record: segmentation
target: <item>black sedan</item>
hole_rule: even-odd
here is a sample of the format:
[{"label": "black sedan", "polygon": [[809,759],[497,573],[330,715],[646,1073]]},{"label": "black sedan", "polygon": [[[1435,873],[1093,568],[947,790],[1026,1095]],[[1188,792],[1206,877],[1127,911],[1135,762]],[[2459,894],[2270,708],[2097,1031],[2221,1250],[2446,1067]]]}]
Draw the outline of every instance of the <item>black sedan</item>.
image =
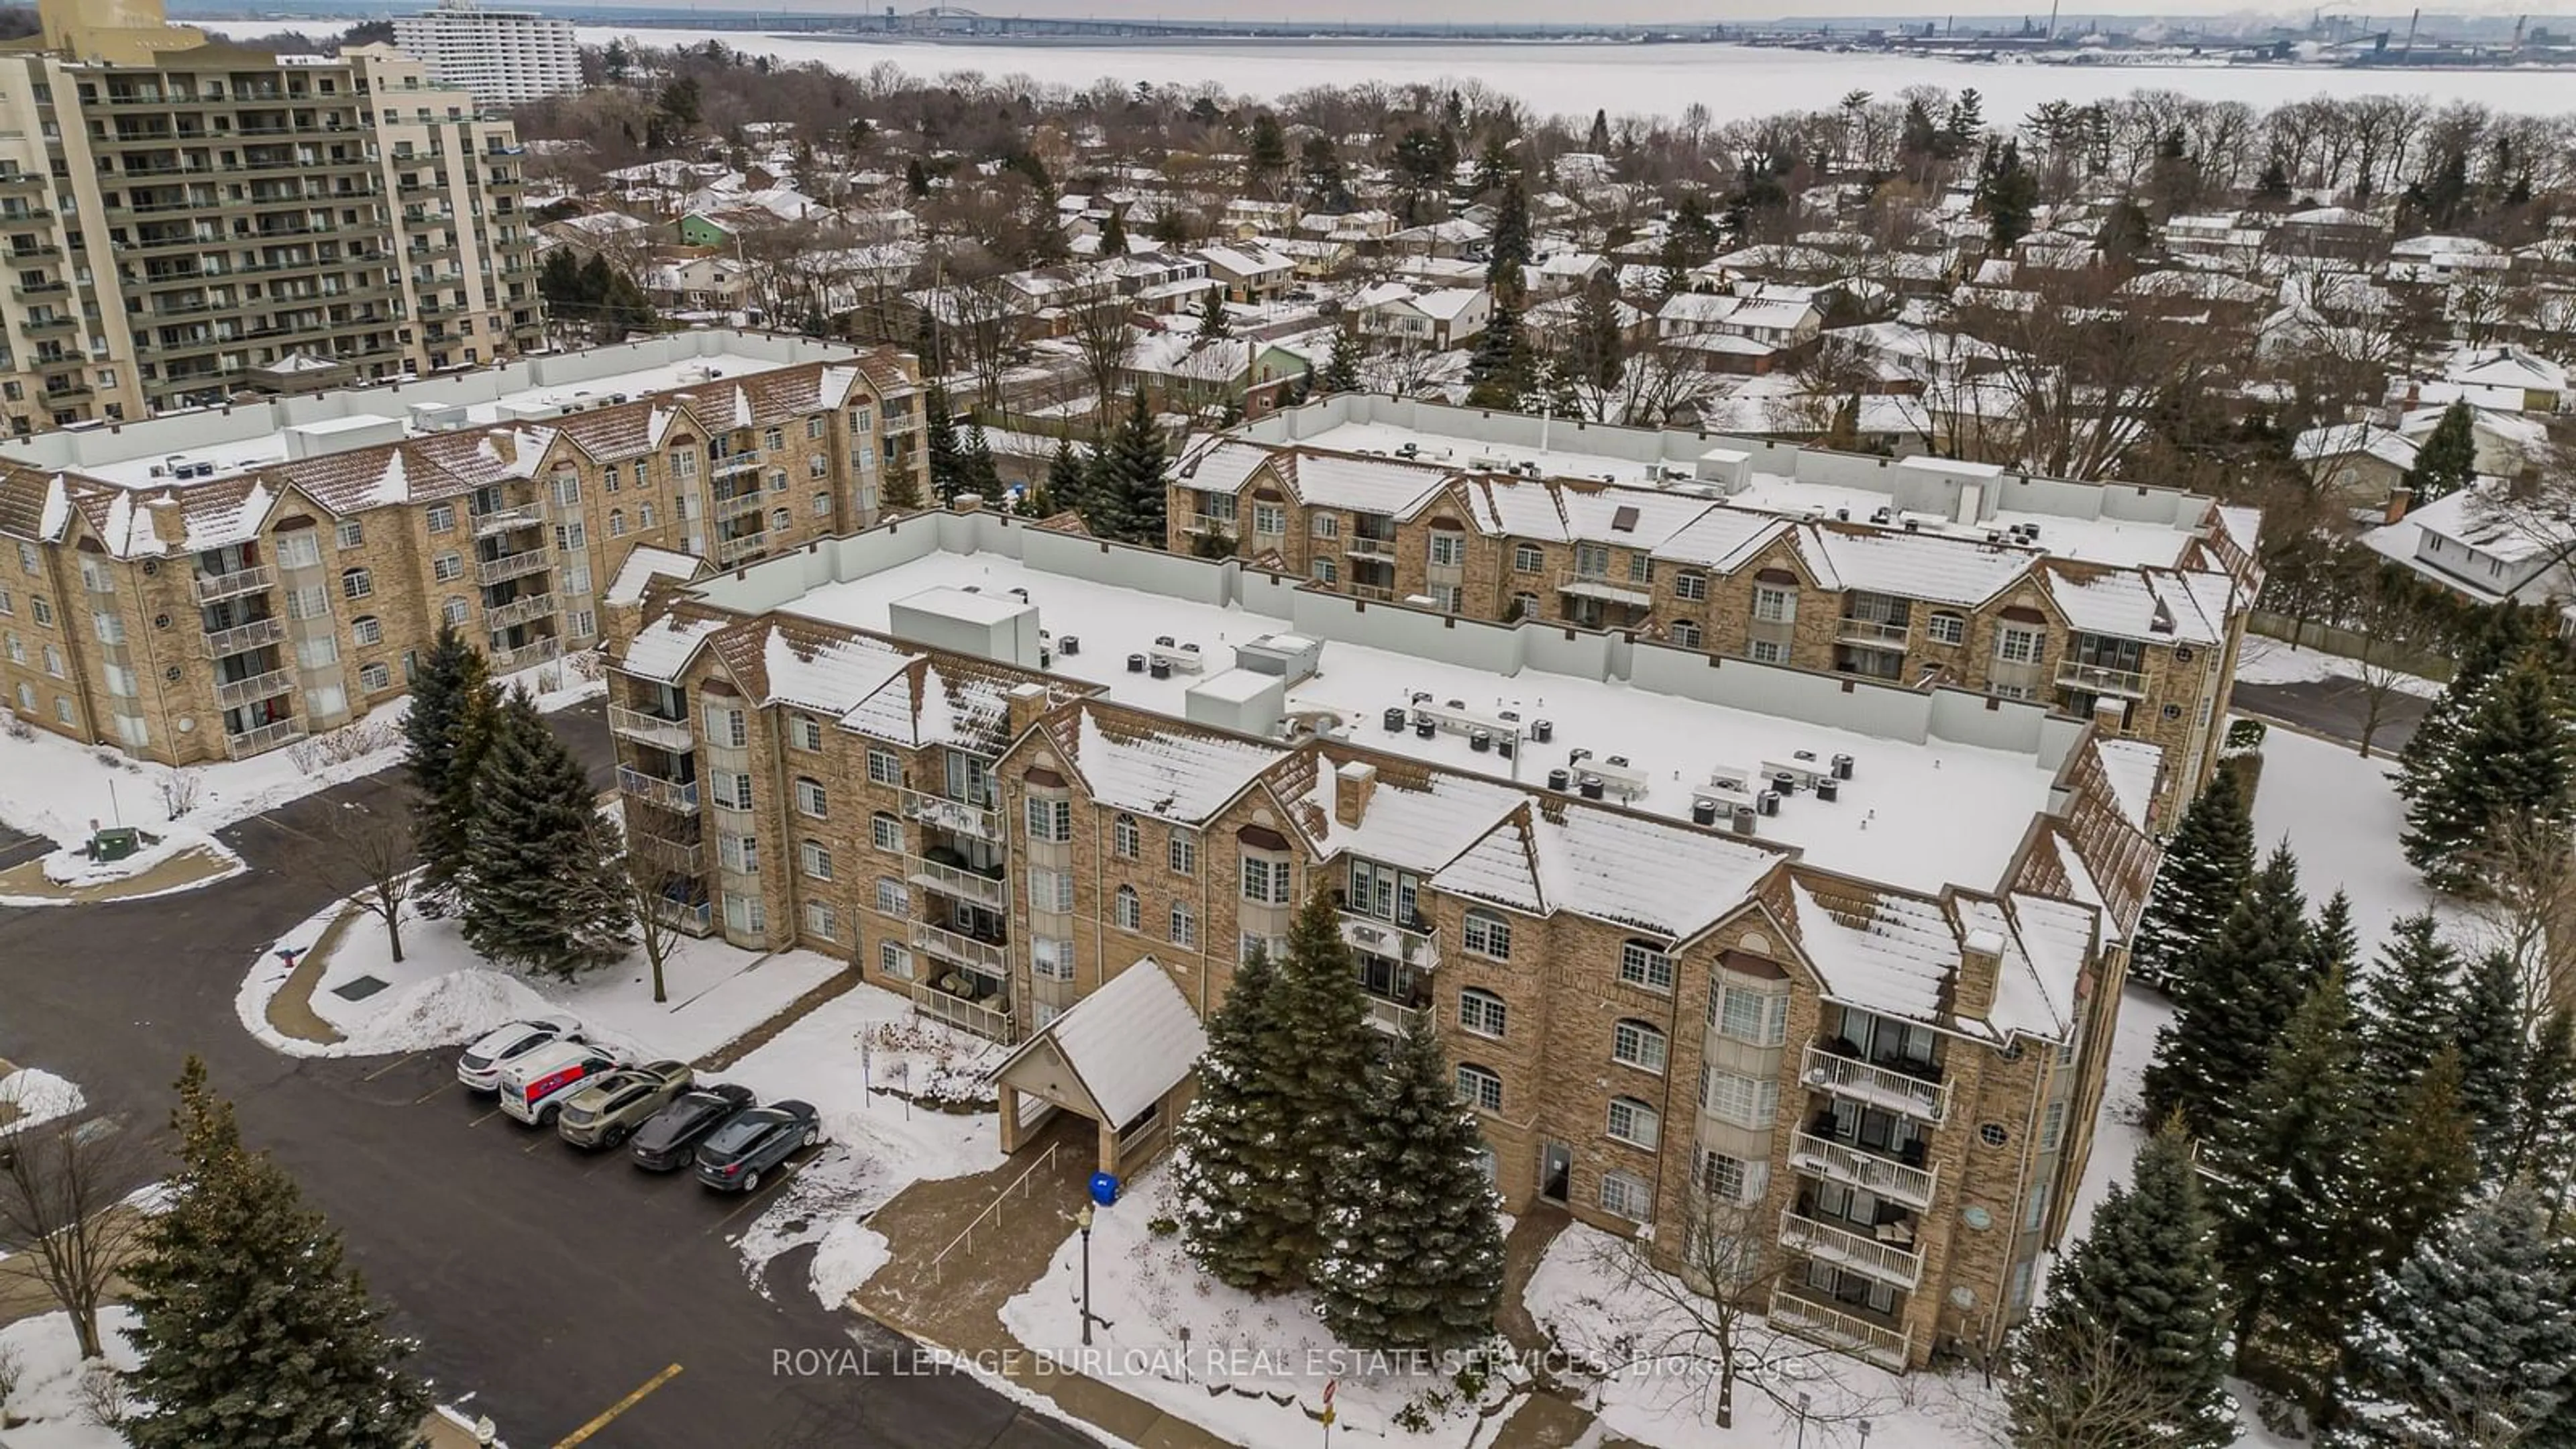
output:
[{"label": "black sedan", "polygon": [[789,1099],[750,1109],[730,1118],[704,1139],[697,1150],[696,1169],[699,1180],[709,1187],[729,1191],[756,1192],[763,1174],[797,1151],[821,1141],[817,1110],[809,1103]]},{"label": "black sedan", "polygon": [[631,1140],[632,1160],[640,1167],[654,1171],[671,1171],[688,1164],[698,1143],[723,1123],[756,1104],[756,1095],[750,1088],[736,1084],[715,1084],[694,1089],[669,1103],[637,1129]]}]

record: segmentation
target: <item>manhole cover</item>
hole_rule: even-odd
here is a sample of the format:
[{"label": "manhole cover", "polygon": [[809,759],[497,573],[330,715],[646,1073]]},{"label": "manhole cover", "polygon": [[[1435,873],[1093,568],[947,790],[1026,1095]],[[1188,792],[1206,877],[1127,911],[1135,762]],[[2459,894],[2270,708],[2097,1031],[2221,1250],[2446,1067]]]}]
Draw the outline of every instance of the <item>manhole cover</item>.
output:
[{"label": "manhole cover", "polygon": [[371,975],[362,975],[331,989],[332,993],[352,1002],[364,1000],[386,989],[391,983]]}]

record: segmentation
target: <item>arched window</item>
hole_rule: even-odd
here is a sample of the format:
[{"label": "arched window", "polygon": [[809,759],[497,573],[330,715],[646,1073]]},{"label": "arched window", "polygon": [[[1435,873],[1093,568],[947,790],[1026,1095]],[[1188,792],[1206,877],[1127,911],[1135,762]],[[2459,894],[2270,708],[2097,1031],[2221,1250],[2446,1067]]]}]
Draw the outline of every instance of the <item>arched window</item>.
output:
[{"label": "arched window", "polygon": [[1459,1026],[1470,1033],[1491,1038],[1501,1038],[1506,1034],[1507,1008],[1503,998],[1493,992],[1479,988],[1465,988],[1460,992],[1459,1009]]},{"label": "arched window", "polygon": [[342,582],[344,597],[351,599],[359,599],[371,596],[373,591],[371,571],[364,567],[354,567],[342,571]]},{"label": "arched window", "polygon": [[1659,1115],[1651,1105],[1638,1099],[1623,1096],[1613,1098],[1609,1103],[1607,1115],[1607,1134],[1613,1139],[1650,1151],[1657,1147],[1659,1139]]},{"label": "arched window", "polygon": [[1115,818],[1112,831],[1113,852],[1118,858],[1133,859],[1138,856],[1140,848],[1140,833],[1137,821],[1130,815],[1122,813]]},{"label": "arched window", "polygon": [[1632,1019],[1622,1019],[1614,1028],[1613,1057],[1618,1062],[1658,1074],[1665,1070],[1669,1043],[1663,1032],[1649,1023]]},{"label": "arched window", "polygon": [[1461,1063],[1456,1067],[1455,1078],[1458,1093],[1462,1101],[1479,1111],[1499,1114],[1502,1109],[1502,1082],[1498,1074],[1485,1067],[1471,1063]]},{"label": "arched window", "polygon": [[1622,944],[1619,972],[1622,982],[1657,991],[1670,992],[1674,982],[1673,960],[1663,947],[1649,940],[1631,939]]},{"label": "arched window", "polygon": [[1465,912],[1462,935],[1463,944],[1469,952],[1497,960],[1509,959],[1511,950],[1511,926],[1504,917],[1494,912],[1480,908],[1472,908]]},{"label": "arched window", "polygon": [[769,521],[770,530],[783,532],[792,525],[792,515],[789,509],[779,508],[771,511]]},{"label": "arched window", "polygon": [[1644,1222],[1652,1218],[1653,1187],[1642,1176],[1626,1171],[1615,1171],[1602,1175],[1599,1191],[1600,1206],[1606,1211],[1631,1221]]},{"label": "arched window", "polygon": [[871,841],[874,847],[880,850],[902,853],[904,847],[903,827],[901,820],[893,814],[879,811],[871,817]]},{"label": "arched window", "polygon": [[1677,647],[1696,650],[1703,646],[1703,634],[1699,624],[1688,620],[1676,620],[1672,626],[1670,634],[1671,642]]},{"label": "arched window", "polygon": [[1139,895],[1131,886],[1121,885],[1116,892],[1114,900],[1114,924],[1120,929],[1134,931],[1140,929],[1141,905]]},{"label": "arched window", "polygon": [[452,596],[443,601],[442,618],[447,625],[462,627],[469,617],[469,603],[464,597]]},{"label": "arched window", "polygon": [[627,531],[626,515],[622,509],[611,509],[608,519],[608,531],[611,537],[622,537]]},{"label": "arched window", "polygon": [[1933,611],[1928,617],[1926,625],[1927,638],[1934,643],[1946,645],[1958,645],[1965,641],[1967,633],[1967,619],[1962,613],[1946,611]]},{"label": "arched window", "polygon": [[374,615],[361,615],[352,620],[351,628],[354,642],[362,647],[380,644],[382,640],[381,621]]},{"label": "arched window", "polygon": [[803,813],[814,818],[826,818],[828,802],[826,789],[820,782],[810,777],[798,777],[795,782],[794,793],[798,809]]}]

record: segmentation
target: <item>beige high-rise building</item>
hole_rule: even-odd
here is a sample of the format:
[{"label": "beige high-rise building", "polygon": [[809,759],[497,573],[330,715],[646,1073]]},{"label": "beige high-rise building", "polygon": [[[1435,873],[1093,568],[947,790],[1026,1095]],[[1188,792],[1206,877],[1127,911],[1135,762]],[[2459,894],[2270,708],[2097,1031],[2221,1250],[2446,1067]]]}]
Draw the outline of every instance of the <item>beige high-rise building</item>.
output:
[{"label": "beige high-rise building", "polygon": [[290,393],[484,363],[520,352],[544,335],[513,125],[479,110],[470,94],[429,86],[421,63],[384,46],[358,46],[335,58],[281,55],[226,43],[165,22],[159,0],[44,0],[42,34],[0,47],[0,253],[9,271],[0,304],[0,416],[15,433],[221,402],[242,393]]}]

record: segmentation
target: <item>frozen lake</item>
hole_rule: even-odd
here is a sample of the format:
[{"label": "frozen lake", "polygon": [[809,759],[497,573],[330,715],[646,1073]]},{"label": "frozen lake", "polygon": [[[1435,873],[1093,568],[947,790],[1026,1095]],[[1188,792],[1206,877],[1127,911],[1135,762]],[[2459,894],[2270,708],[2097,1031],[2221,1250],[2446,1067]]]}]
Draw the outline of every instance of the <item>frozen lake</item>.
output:
[{"label": "frozen lake", "polygon": [[1916,83],[1981,90],[1990,120],[2018,119],[2042,101],[2058,97],[2081,103],[2152,87],[2263,106],[2324,94],[2422,93],[2437,103],[2471,99],[2505,111],[2576,111],[2576,75],[2569,72],[1989,64],[1702,45],[1328,42],[1161,44],[1127,46],[905,43],[693,30],[583,28],[582,42],[601,46],[621,34],[660,48],[720,39],[729,46],[794,62],[817,60],[857,75],[887,61],[921,77],[970,71],[1080,89],[1104,77],[1187,88],[1212,83],[1230,92],[1270,97],[1307,88],[1372,80],[1394,84],[1472,78],[1521,99],[1543,114],[1678,114],[1696,101],[1721,120],[1830,106],[1853,88],[1887,96]]}]

